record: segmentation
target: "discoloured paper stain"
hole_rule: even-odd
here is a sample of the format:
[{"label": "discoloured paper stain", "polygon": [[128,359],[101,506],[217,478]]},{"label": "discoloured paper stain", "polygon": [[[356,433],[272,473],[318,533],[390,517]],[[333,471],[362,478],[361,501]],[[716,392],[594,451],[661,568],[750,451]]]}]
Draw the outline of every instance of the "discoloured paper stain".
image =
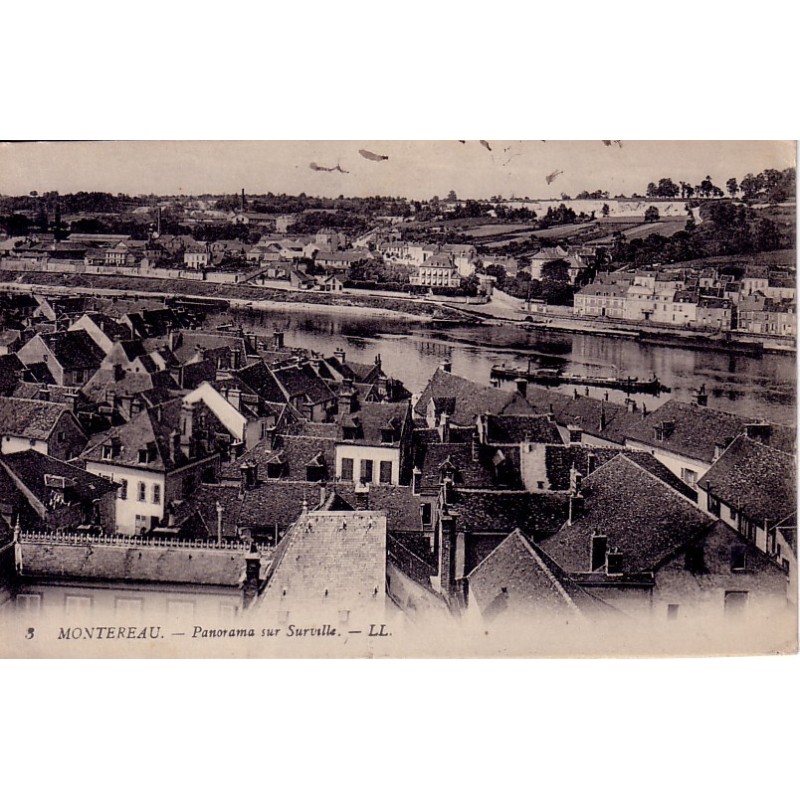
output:
[{"label": "discoloured paper stain", "polygon": [[320,165],[315,162],[311,162],[309,165],[309,168],[314,171],[327,172],[338,172],[346,174],[349,174],[349,171],[345,170],[338,164],[334,167],[325,167]]},{"label": "discoloured paper stain", "polygon": [[563,174],[563,170],[556,170],[546,176],[546,181],[548,185],[552,184],[555,179],[562,174]]},{"label": "discoloured paper stain", "polygon": [[364,158],[368,160],[377,161],[385,161],[389,159],[389,157],[385,155],[373,153],[373,152],[363,149],[359,149],[359,154]]}]

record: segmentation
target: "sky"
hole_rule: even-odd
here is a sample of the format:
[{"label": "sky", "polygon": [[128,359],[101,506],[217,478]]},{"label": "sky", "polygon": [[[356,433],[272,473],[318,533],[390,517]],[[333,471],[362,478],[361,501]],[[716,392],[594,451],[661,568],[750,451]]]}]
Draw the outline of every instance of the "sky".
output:
[{"label": "sky", "polygon": [[[708,174],[723,189],[727,179],[772,168],[783,169],[796,164],[795,142],[733,141],[625,141],[608,145],[600,141],[441,141],[192,141],[28,142],[0,144],[0,194],[13,195],[48,192],[102,191],[131,194],[168,194],[237,193],[243,188],[250,194],[276,193],[317,195],[327,197],[385,195],[421,199],[445,195],[453,189],[460,198],[488,198],[494,195],[547,199],[601,189],[616,194],[644,193],[648,183],[665,177],[697,184]],[[364,157],[359,150],[388,157],[379,161]]]}]

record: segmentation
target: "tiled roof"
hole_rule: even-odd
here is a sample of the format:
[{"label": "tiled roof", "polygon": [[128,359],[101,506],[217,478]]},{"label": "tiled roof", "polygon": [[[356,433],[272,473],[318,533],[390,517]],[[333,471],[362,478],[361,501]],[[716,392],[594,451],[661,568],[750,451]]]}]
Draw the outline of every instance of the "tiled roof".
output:
[{"label": "tiled roof", "polygon": [[556,424],[549,416],[489,415],[486,420],[487,426],[487,443],[510,444],[526,442],[532,442],[561,444],[563,440]]},{"label": "tiled roof", "polygon": [[85,330],[77,331],[65,331],[47,334],[40,334],[42,340],[54,355],[59,364],[65,369],[97,369],[106,355]]},{"label": "tiled roof", "polygon": [[530,537],[537,541],[557,531],[567,518],[567,500],[566,495],[542,493],[532,494],[524,491],[506,490],[487,491],[483,490],[454,489],[451,493],[450,510],[458,515],[457,527],[468,532],[485,533],[509,533],[518,528]]},{"label": "tiled roof", "polygon": [[594,459],[594,469],[606,463],[621,453],[693,501],[697,499],[697,493],[684,483],[650,453],[613,447],[596,447],[583,445],[569,446],[548,445],[545,449],[545,462],[550,491],[568,491],[570,487],[570,474],[573,467],[585,477],[589,475],[590,457]]},{"label": "tiled roof", "polygon": [[602,604],[578,586],[534,544],[518,531],[514,531],[471,571],[468,576],[470,599],[475,601],[484,618],[490,620],[502,615],[545,616],[565,612],[571,615],[580,615],[582,609],[592,610]]},{"label": "tiled roof", "polygon": [[46,440],[62,414],[67,412],[62,404],[43,401],[0,396],[0,435],[14,435],[24,438]]},{"label": "tiled roof", "polygon": [[[180,447],[176,448],[171,447],[170,439],[180,428],[182,401],[178,399],[146,410],[135,416],[126,424],[109,431],[105,439],[84,451],[81,457],[85,460],[102,461],[102,449],[104,444],[112,444],[112,440],[117,440],[118,455],[114,456],[109,463],[141,467],[148,469],[169,471],[206,456],[200,455],[191,459],[185,455]],[[155,444],[154,459],[147,463],[140,463],[139,458],[139,451],[151,443]]]},{"label": "tiled roof", "polygon": [[257,362],[239,370],[235,373],[243,382],[249,386],[265,400],[272,402],[285,403],[288,399],[286,394],[268,366],[262,362]]},{"label": "tiled roof", "polygon": [[[714,458],[717,445],[726,446],[742,432],[749,419],[694,404],[683,403],[675,400],[670,400],[644,417],[632,415],[633,421],[626,431],[626,437],[650,444],[666,450],[697,459],[710,464]],[[664,437],[663,441],[656,441],[655,427],[666,422],[674,424],[673,431]]]},{"label": "tiled roof", "polygon": [[454,406],[450,422],[462,426],[472,426],[480,413],[496,414],[518,414],[535,413],[526,399],[516,392],[509,392],[479,384],[438,368],[423,391],[414,411],[421,416],[426,416],[429,402],[434,398],[454,398]]},{"label": "tiled roof", "polygon": [[752,520],[777,522],[796,510],[796,467],[792,456],[756,441],[742,434],[725,451],[699,481],[699,486]]},{"label": "tiled roof", "polygon": [[380,403],[368,402],[363,404],[354,412],[340,413],[339,420],[340,431],[347,427],[356,428],[358,432],[357,437],[358,441],[379,445],[382,441],[382,431],[391,431],[394,443],[398,443],[401,431],[408,412],[408,403]]},{"label": "tiled roof", "polygon": [[635,415],[624,406],[608,402],[598,398],[579,394],[577,397],[529,385],[526,398],[537,414],[552,413],[557,423],[562,426],[577,425],[588,433],[620,444],[624,443],[626,432],[635,422]]},{"label": "tiled roof", "polygon": [[70,497],[81,500],[91,501],[117,489],[114,483],[91,473],[33,450],[28,450],[0,456],[0,464],[4,465],[6,470],[15,475],[39,501],[46,504],[53,489],[45,484],[45,475],[64,477],[70,484],[64,493]]},{"label": "tiled roof", "polygon": [[473,445],[469,443],[446,443],[434,442],[418,445],[415,450],[415,466],[422,470],[421,485],[423,490],[438,489],[441,483],[443,465],[454,469],[453,485],[471,488],[493,488],[499,483],[490,465],[490,458],[495,449],[477,446],[477,458],[473,458]]},{"label": "tiled roof", "polygon": [[386,569],[386,518],[378,512],[336,512],[320,511],[305,513],[285,536],[287,542],[280,557],[275,559],[275,565],[260,601],[262,607],[286,603],[288,607],[308,606],[331,607],[334,614],[343,609],[350,610],[378,602],[382,611]]},{"label": "tiled roof", "polygon": [[664,559],[708,530],[714,524],[710,516],[700,511],[693,503],[624,455],[620,454],[590,474],[583,482],[584,507],[570,525],[565,525],[553,536],[542,543],[542,549],[566,571],[572,573],[589,573],[592,535],[598,533],[606,535],[609,548],[620,548],[624,573],[640,573],[654,571]]},{"label": "tiled roof", "polygon": [[151,545],[138,546],[121,541],[112,545],[102,542],[82,544],[49,544],[34,541],[22,543],[20,549],[22,575],[33,576],[149,582],[236,587],[241,586],[245,572],[245,555],[243,551],[233,551],[193,548],[156,547]]},{"label": "tiled roof", "polygon": [[327,385],[314,371],[310,364],[301,364],[282,367],[276,367],[273,371],[274,377],[283,387],[289,397],[303,397],[313,404],[317,404],[334,399],[334,395]]}]

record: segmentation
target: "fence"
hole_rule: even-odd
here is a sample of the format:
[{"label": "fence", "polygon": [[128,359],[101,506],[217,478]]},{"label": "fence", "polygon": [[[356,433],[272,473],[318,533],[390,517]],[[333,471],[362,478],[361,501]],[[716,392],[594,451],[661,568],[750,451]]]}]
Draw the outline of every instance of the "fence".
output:
[{"label": "fence", "polygon": [[141,547],[235,551],[248,551],[251,543],[241,540],[224,540],[220,542],[213,539],[196,539],[192,540],[163,537],[126,536],[119,534],[101,534],[82,531],[56,530],[18,530],[16,538],[19,543],[29,543],[129,547]]}]

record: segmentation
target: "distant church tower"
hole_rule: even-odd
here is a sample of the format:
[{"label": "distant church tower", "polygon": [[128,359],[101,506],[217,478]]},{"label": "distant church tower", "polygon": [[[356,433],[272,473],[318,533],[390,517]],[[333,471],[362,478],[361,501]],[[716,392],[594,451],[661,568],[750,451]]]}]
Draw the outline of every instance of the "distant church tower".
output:
[{"label": "distant church tower", "polygon": [[242,213],[245,212],[246,208],[245,194],[245,190],[246,189],[242,188],[241,193],[241,197],[240,210]]}]

